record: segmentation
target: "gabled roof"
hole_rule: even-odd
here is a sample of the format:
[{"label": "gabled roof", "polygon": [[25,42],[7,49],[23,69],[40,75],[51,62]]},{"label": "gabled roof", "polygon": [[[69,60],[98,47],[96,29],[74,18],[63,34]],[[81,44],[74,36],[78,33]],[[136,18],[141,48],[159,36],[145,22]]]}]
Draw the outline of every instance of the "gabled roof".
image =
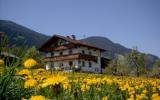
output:
[{"label": "gabled roof", "polygon": [[42,49],[43,48],[44,48],[48,45],[52,45],[50,44],[54,41],[53,40],[57,38],[65,40],[76,45],[78,45],[91,48],[97,49],[103,51],[107,51],[105,49],[99,48],[86,43],[78,40],[76,40],[66,37],[58,35],[55,35],[53,36],[39,48],[40,52]]}]

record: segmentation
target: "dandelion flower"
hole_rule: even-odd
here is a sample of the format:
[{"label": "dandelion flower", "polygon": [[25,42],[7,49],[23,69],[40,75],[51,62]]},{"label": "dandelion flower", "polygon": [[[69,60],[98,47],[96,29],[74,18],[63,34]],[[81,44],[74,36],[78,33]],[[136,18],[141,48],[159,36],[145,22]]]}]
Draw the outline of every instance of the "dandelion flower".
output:
[{"label": "dandelion flower", "polygon": [[106,96],[101,99],[103,100],[108,100],[108,97]]},{"label": "dandelion flower", "polygon": [[152,100],[160,100],[160,97],[158,93],[154,93],[152,96]]},{"label": "dandelion flower", "polygon": [[90,86],[85,84],[82,84],[81,88],[82,89],[80,90],[84,92],[89,90],[90,88]]},{"label": "dandelion flower", "polygon": [[27,69],[24,69],[20,71],[16,74],[19,75],[29,75],[30,73],[31,72]]},{"label": "dandelion flower", "polygon": [[27,68],[31,68],[35,66],[36,64],[37,66],[37,63],[34,59],[30,58],[31,59],[27,59],[24,63],[24,67]]},{"label": "dandelion flower", "polygon": [[44,96],[38,95],[36,96],[30,96],[32,97],[28,100],[46,100]]},{"label": "dandelion flower", "polygon": [[34,79],[29,79],[25,81],[24,86],[26,88],[32,88],[36,86],[37,85],[37,81]]},{"label": "dandelion flower", "polygon": [[57,85],[63,83],[66,79],[67,81],[67,77],[59,75],[55,75],[57,76],[52,76],[48,78],[45,80],[44,81],[42,85],[41,86],[42,88],[46,87],[50,85],[54,85],[52,86]]},{"label": "dandelion flower", "polygon": [[3,65],[4,63],[4,62],[1,58],[0,60],[0,65]]},{"label": "dandelion flower", "polygon": [[66,81],[63,85],[64,90],[70,89],[71,87],[71,85],[67,82]]}]

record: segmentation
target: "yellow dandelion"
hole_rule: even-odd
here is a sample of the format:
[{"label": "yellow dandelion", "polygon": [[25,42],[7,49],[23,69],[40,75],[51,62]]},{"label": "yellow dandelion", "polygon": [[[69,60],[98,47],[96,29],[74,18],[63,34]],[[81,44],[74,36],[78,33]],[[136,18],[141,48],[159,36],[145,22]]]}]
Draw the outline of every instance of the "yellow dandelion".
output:
[{"label": "yellow dandelion", "polygon": [[33,76],[32,75],[31,75],[24,76],[26,77],[24,78],[28,80],[33,78]]},{"label": "yellow dandelion", "polygon": [[160,98],[159,94],[158,93],[154,93],[152,96],[152,99],[155,100],[157,99],[158,100],[157,98]]},{"label": "yellow dandelion", "polygon": [[27,68],[31,68],[37,65],[37,63],[34,59],[30,58],[31,59],[27,59],[24,63],[24,67]]},{"label": "yellow dandelion", "polygon": [[29,75],[30,73],[31,72],[27,69],[24,69],[22,70],[18,72],[17,71],[17,75]]},{"label": "yellow dandelion", "polygon": [[41,86],[42,88],[46,87],[50,85],[54,85],[52,86],[60,84],[66,81],[64,80],[67,80],[67,77],[59,75],[54,75],[56,76],[52,76],[44,80],[44,81]]},{"label": "yellow dandelion", "polygon": [[43,68],[40,68],[36,70],[36,74],[41,74],[39,75],[44,74],[46,73],[46,70]]},{"label": "yellow dandelion", "polygon": [[0,65],[4,65],[4,62],[1,58],[0,61]]},{"label": "yellow dandelion", "polygon": [[38,95],[34,96],[30,96],[32,97],[28,100],[46,100],[44,96]]},{"label": "yellow dandelion", "polygon": [[28,99],[22,98],[20,99],[22,100],[26,100]]},{"label": "yellow dandelion", "polygon": [[103,100],[108,100],[108,97],[106,96],[101,99]]},{"label": "yellow dandelion", "polygon": [[147,90],[145,89],[141,92],[145,94],[147,93]]},{"label": "yellow dandelion", "polygon": [[30,80],[26,80],[24,84],[24,87],[27,88],[32,88],[36,86],[37,85],[37,81],[34,79],[28,79]]},{"label": "yellow dandelion", "polygon": [[160,96],[158,96],[153,98],[151,99],[153,100],[160,100]]},{"label": "yellow dandelion", "polygon": [[71,85],[67,82],[66,81],[63,85],[64,90],[70,89],[71,87]]},{"label": "yellow dandelion", "polygon": [[81,87],[81,91],[83,91],[84,92],[89,90],[90,88],[90,86],[85,84],[84,83]]}]

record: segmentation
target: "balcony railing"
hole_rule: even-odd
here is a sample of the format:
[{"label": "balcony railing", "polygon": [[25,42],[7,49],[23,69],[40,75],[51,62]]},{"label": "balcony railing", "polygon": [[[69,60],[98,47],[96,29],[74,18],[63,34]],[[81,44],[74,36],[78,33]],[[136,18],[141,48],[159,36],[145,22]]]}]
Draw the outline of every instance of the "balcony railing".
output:
[{"label": "balcony railing", "polygon": [[66,55],[58,56],[50,57],[46,57],[45,60],[47,62],[54,61],[52,62],[57,61],[71,60],[81,59],[95,61],[93,62],[97,62],[97,57],[95,56],[84,54],[76,53],[78,54]]}]

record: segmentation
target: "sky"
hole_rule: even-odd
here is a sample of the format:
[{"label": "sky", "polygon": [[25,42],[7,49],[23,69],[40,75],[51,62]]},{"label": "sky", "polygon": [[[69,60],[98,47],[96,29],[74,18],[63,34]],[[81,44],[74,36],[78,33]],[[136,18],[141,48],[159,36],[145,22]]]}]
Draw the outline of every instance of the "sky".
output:
[{"label": "sky", "polygon": [[16,22],[16,23],[27,27],[41,33],[51,36],[55,34],[64,35],[70,35],[75,34],[78,39],[79,39],[91,36],[101,36],[106,37],[116,43],[123,45],[128,48],[133,48],[131,47],[137,46],[139,51],[143,52],[148,53],[154,54],[160,57],[160,0],[0,0],[0,20],[10,20]]}]

